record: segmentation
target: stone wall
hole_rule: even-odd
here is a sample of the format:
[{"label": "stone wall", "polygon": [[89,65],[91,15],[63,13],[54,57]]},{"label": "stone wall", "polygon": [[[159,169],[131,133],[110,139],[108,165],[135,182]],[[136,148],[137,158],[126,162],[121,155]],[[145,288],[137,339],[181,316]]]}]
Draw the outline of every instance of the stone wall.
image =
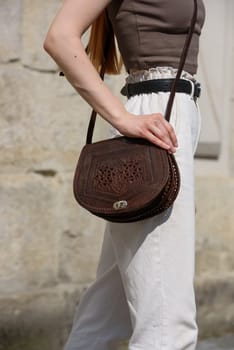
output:
[{"label": "stone wall", "polygon": [[[89,215],[75,203],[72,191],[72,179],[79,152],[85,140],[85,133],[90,109],[65,80],[58,75],[58,68],[43,50],[42,45],[49,24],[60,5],[61,0],[0,0],[0,184],[0,349],[34,350],[43,349],[57,350],[61,348],[70,326],[75,306],[83,289],[94,279],[97,262],[102,240],[104,222]],[[229,175],[225,177],[197,176],[197,263],[196,282],[198,309],[198,318],[201,336],[229,331],[234,331],[234,257],[233,239],[234,226],[233,217],[230,213],[234,196],[233,161],[234,149],[231,135],[229,153],[232,164]],[[107,83],[116,94],[124,79],[123,75],[121,78],[107,78]],[[99,119],[95,134],[98,140],[106,135],[107,125]],[[230,121],[230,132],[233,136],[233,121]],[[233,112],[233,94],[229,105]]]},{"label": "stone wall", "polygon": [[[234,212],[233,208],[234,198],[234,176],[233,167],[234,151],[233,142],[234,138],[233,119],[234,106],[233,101],[234,91],[233,78],[234,70],[233,66],[234,42],[234,2],[230,0],[221,1],[215,0],[205,0],[206,10],[206,22],[201,39],[200,52],[200,69],[198,73],[199,79],[203,81],[205,87],[200,102],[202,109],[202,125],[206,127],[206,134],[212,133],[209,115],[212,115],[214,121],[219,128],[220,142],[220,153],[218,159],[196,159],[196,198],[197,214],[196,218],[197,228],[196,253],[196,283],[198,303],[198,317],[201,335],[218,334],[227,331],[234,332]],[[216,49],[222,46],[223,50]],[[219,27],[217,31],[217,23],[219,23]]]},{"label": "stone wall", "polygon": [[[49,24],[62,1],[53,0],[47,1],[29,0],[0,0],[0,116],[0,220],[1,224],[0,245],[0,343],[4,349],[18,338],[19,344],[26,334],[38,338],[38,348],[53,340],[42,336],[38,337],[38,332],[45,333],[45,329],[51,328],[59,334],[60,342],[67,327],[63,322],[70,324],[75,305],[83,288],[95,277],[95,270],[103,233],[103,222],[88,215],[78,206],[73,198],[72,187],[73,172],[78,158],[79,152],[85,141],[85,130],[90,110],[64,78],[59,77],[58,68],[41,47]],[[105,135],[105,124],[99,121],[95,132],[97,139]],[[53,347],[58,349],[57,342]]]}]

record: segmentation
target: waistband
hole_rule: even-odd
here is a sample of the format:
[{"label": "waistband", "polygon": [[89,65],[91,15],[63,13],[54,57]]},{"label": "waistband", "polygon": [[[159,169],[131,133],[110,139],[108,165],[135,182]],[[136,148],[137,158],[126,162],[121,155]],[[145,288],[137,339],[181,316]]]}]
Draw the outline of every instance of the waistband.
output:
[{"label": "waistband", "polygon": [[[152,93],[165,92],[171,92],[172,87],[178,70],[171,67],[157,67],[155,68],[151,68],[147,70],[142,70],[130,73],[126,80],[126,84],[121,90],[121,94],[126,96],[129,98],[136,95]],[[200,97],[201,90],[200,83],[196,82],[195,77],[186,71],[182,71],[181,76],[179,80],[176,88],[176,92],[184,93],[188,94],[196,101],[197,98]]]},{"label": "waistband", "polygon": [[[125,85],[121,90],[121,94],[129,98],[136,95],[154,93],[165,92],[169,92],[172,90],[175,79],[173,78],[166,78],[162,79],[154,79],[128,84]],[[181,93],[185,93],[195,100],[200,96],[201,90],[200,83],[190,80],[182,78],[178,80],[176,87],[176,92]]]},{"label": "waistband", "polygon": [[[159,79],[167,79],[174,78],[176,77],[177,69],[170,67],[162,66],[164,67],[156,66],[158,67],[153,67],[146,70],[139,70],[131,73],[127,76],[126,80],[126,84],[130,84],[148,80]],[[193,75],[185,71],[182,71],[181,75],[181,79],[183,79],[192,80],[194,83],[196,80]]]}]

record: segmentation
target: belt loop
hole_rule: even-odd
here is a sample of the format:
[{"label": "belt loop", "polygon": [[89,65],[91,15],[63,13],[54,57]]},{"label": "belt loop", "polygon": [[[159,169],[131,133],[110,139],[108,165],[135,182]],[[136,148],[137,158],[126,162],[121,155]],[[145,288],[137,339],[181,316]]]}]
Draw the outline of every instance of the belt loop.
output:
[{"label": "belt loop", "polygon": [[183,78],[181,79],[188,81],[191,85],[191,89],[190,98],[193,99],[194,99],[195,95],[194,97],[195,93],[195,81],[194,83],[191,79]]},{"label": "belt loop", "polygon": [[199,82],[195,82],[195,103],[198,97],[199,98],[201,94],[201,84]]}]

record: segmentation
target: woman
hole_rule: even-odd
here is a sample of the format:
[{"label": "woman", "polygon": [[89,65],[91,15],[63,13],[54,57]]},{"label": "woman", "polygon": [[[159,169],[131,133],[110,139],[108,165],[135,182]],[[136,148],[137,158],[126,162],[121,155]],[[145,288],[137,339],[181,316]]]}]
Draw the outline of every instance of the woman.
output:
[{"label": "woman", "polygon": [[[129,350],[195,350],[197,341],[196,308],[194,290],[194,253],[195,249],[194,214],[194,189],[193,156],[197,145],[200,129],[200,115],[195,101],[199,94],[194,76],[197,70],[197,60],[199,37],[206,13],[202,0],[198,0],[198,16],[194,34],[182,76],[183,82],[189,80],[192,89],[177,92],[169,124],[163,117],[170,92],[152,92],[131,96],[125,106],[111,92],[100,78],[95,67],[100,68],[105,34],[114,30],[125,67],[129,73],[126,83],[134,83],[154,79],[163,79],[163,83],[174,77],[193,12],[194,0],[65,0],[61,9],[51,25],[44,44],[45,49],[62,69],[67,79],[85,100],[105,119],[112,125],[114,131],[130,137],[141,137],[174,153],[181,172],[181,189],[172,209],[154,217],[139,222],[125,224],[107,223],[96,280],[82,296],[74,321],[72,331],[65,347],[66,350],[98,350],[117,349],[119,340],[129,339]],[[118,73],[120,66],[114,51],[114,41],[109,36],[109,47],[107,72]],[[81,43],[81,36],[92,23],[93,28],[88,50],[91,54],[92,64]]]}]

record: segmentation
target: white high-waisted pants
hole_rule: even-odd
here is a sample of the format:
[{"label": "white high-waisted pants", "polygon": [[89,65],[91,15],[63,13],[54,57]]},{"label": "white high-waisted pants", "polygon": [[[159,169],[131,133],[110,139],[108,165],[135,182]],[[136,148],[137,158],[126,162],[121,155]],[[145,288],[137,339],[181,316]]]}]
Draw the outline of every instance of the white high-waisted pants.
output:
[{"label": "white high-waisted pants", "polygon": [[[64,350],[113,350],[118,348],[118,342],[123,339],[129,339],[129,350],[194,350],[196,346],[198,330],[196,322],[196,310],[194,290],[194,266],[195,244],[194,215],[195,217],[193,157],[197,145],[200,128],[200,114],[194,101],[189,95],[177,92],[171,116],[171,121],[176,133],[179,146],[175,154],[181,173],[181,188],[173,207],[162,214],[140,222],[123,224],[115,223],[107,223],[100,260],[95,281],[82,296],[75,316],[72,330]],[[135,95],[126,102],[126,109],[135,114],[148,114],[156,112],[164,113],[169,93]],[[131,82],[148,79],[174,77],[175,70],[166,67],[133,74],[127,79]],[[188,78],[188,74],[184,72],[183,77]]]}]

